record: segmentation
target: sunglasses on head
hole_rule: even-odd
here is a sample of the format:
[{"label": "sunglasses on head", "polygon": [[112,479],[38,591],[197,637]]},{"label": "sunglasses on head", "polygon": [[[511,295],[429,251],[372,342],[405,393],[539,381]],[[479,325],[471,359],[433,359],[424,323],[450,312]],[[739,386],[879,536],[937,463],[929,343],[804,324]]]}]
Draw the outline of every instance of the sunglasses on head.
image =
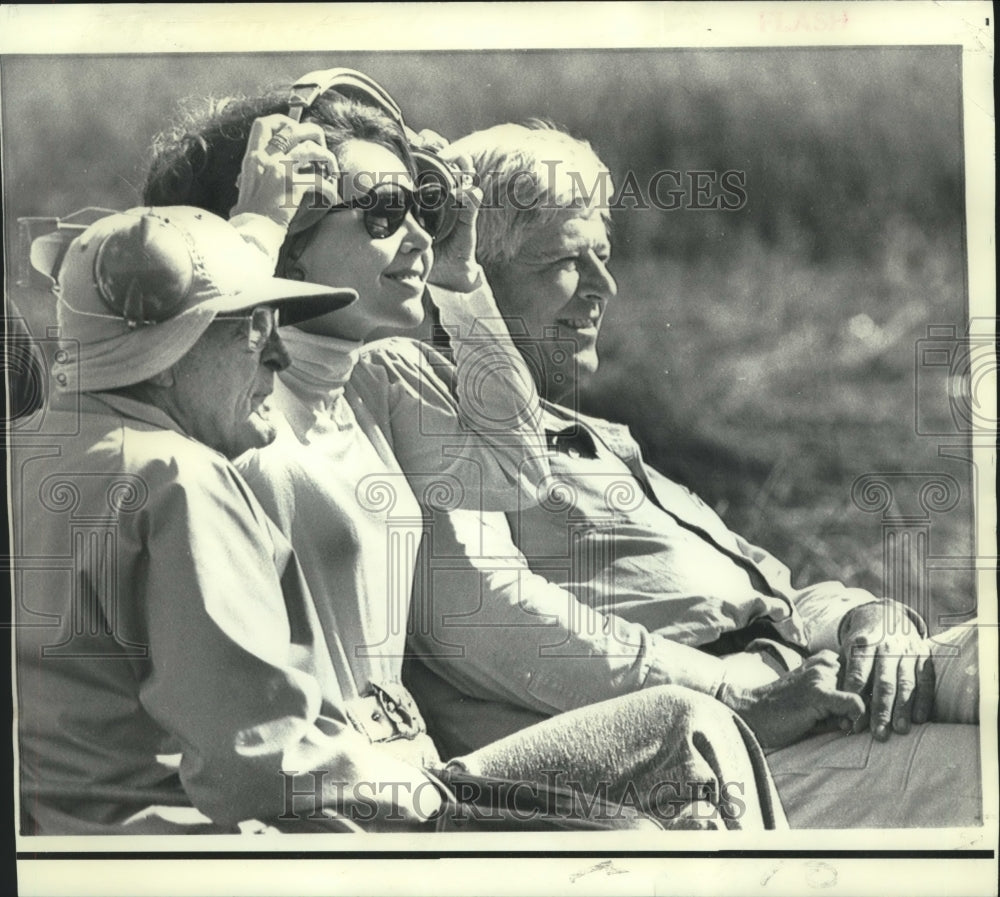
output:
[{"label": "sunglasses on head", "polygon": [[331,212],[353,209],[362,210],[365,229],[373,239],[384,239],[393,235],[403,224],[408,214],[412,212],[416,221],[433,239],[440,235],[445,224],[449,194],[443,187],[435,182],[428,182],[414,189],[395,183],[378,184],[353,200],[333,206],[327,211]]}]

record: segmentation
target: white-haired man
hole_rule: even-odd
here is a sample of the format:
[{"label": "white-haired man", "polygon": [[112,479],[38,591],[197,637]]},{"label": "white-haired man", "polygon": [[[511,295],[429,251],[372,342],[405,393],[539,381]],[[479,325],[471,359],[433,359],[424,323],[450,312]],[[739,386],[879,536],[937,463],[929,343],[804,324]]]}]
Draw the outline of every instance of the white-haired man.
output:
[{"label": "white-haired man", "polygon": [[[544,124],[497,126],[456,141],[448,152],[472,160],[486,195],[479,219],[479,257],[512,335],[532,368],[543,396],[551,478],[537,505],[511,514],[435,513],[427,578],[410,630],[415,660],[407,671],[432,733],[446,750],[464,750],[555,713],[667,682],[715,695],[746,718],[766,748],[792,826],[973,825],[979,818],[978,727],[936,723],[911,730],[911,723],[978,720],[975,630],[954,630],[942,641],[928,643],[922,619],[899,604],[832,582],[794,590],[787,567],[730,531],[699,498],[646,465],[627,428],[583,415],[562,403],[575,394],[576,379],[597,370],[597,337],[605,309],[618,290],[608,269],[610,173],[589,145]],[[870,693],[866,715],[845,717],[845,695]],[[844,737],[851,731],[871,730],[872,738]]]}]

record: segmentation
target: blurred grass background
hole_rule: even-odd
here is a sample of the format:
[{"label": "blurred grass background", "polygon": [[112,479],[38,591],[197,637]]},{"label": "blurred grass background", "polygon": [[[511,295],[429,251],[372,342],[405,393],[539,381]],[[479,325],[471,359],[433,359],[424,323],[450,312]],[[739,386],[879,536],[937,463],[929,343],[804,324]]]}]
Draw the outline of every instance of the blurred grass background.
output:
[{"label": "blurred grass background", "polygon": [[[370,73],[396,97],[412,127],[432,127],[451,138],[502,121],[543,115],[590,140],[620,182],[629,169],[643,186],[660,169],[746,172],[747,205],[736,212],[640,209],[615,213],[613,270],[621,288],[602,331],[602,368],[582,397],[585,410],[630,424],[652,464],[699,492],[735,529],[789,563],[798,585],[830,577],[881,591],[884,577],[881,517],[854,507],[849,494],[855,478],[870,472],[947,473],[960,483],[963,498],[953,510],[932,517],[930,553],[960,559],[972,556],[970,464],[938,455],[939,439],[918,435],[915,428],[916,344],[930,325],[966,326],[960,51],[954,47],[717,50],[173,55],[94,57],[5,57],[1,63],[6,270],[16,258],[16,217],[64,214],[88,204],[122,208],[137,204],[150,137],[172,119],[182,98],[251,92],[318,68],[345,65]],[[932,574],[933,610],[960,612],[972,609],[973,577],[970,568]],[[13,292],[13,298],[36,334],[52,319],[52,298]],[[929,397],[922,412],[940,430],[954,429],[945,393]]]}]

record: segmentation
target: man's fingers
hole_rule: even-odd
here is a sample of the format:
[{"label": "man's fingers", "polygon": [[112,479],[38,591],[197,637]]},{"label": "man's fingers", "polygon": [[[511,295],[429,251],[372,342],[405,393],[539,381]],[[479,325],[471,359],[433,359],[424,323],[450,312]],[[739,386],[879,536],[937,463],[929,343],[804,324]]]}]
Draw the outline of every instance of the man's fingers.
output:
[{"label": "man's fingers", "polygon": [[898,655],[890,654],[884,643],[878,646],[874,664],[870,713],[871,718],[870,727],[875,739],[884,740],[889,736],[897,690],[898,669],[900,660]]},{"label": "man's fingers", "polygon": [[807,659],[802,668],[811,670],[817,697],[814,698],[816,708],[821,713],[820,722],[826,718],[840,718],[840,728],[847,731],[856,731],[860,721],[865,718],[865,705],[861,696],[850,691],[838,689],[837,683],[840,666],[840,656],[831,651],[821,651]]},{"label": "man's fingers", "polygon": [[825,711],[826,715],[838,717],[854,726],[859,719],[864,715],[865,709],[863,701],[859,695],[843,691],[833,690],[824,695],[821,701],[821,709]]},{"label": "man's fingers", "polygon": [[906,734],[910,729],[911,716],[913,709],[913,701],[916,690],[915,657],[901,657],[898,666],[896,693],[892,719],[893,730],[900,734]]},{"label": "man's fingers", "polygon": [[842,686],[843,690],[859,694],[863,692],[870,678],[874,664],[875,656],[875,649],[862,640],[851,643],[845,647],[845,651]]},{"label": "man's fingers", "polygon": [[841,725],[845,730],[855,734],[868,728],[869,719],[865,699],[869,692],[869,684],[874,666],[875,650],[861,637],[845,645],[840,670],[840,686],[843,691],[857,695],[861,704],[861,712],[854,717],[851,725],[847,725],[846,721]]},{"label": "man's fingers", "polygon": [[932,658],[928,653],[917,657],[915,673],[916,683],[913,704],[912,718],[915,723],[926,723],[931,717],[933,708],[936,685],[936,674]]}]

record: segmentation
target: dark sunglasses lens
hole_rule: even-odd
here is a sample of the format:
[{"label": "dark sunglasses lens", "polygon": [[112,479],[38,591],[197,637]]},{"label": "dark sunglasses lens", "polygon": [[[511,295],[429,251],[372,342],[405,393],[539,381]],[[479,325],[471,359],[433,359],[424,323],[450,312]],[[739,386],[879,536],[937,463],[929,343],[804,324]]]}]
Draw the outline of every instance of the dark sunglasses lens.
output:
[{"label": "dark sunglasses lens", "polygon": [[446,189],[437,183],[426,183],[420,187],[415,196],[417,207],[417,216],[422,226],[432,238],[438,237],[444,222],[448,216],[450,195]]},{"label": "dark sunglasses lens", "polygon": [[384,239],[395,233],[402,224],[411,205],[412,201],[406,192],[400,187],[392,187],[373,190],[364,206],[364,221],[367,232],[373,239]]}]

